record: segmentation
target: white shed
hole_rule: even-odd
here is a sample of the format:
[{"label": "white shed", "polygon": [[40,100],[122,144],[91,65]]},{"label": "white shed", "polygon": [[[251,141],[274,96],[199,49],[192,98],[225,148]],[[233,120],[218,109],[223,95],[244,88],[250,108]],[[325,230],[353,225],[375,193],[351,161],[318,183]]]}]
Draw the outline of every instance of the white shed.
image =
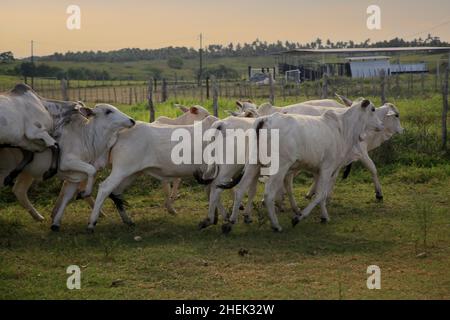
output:
[{"label": "white shed", "polygon": [[390,66],[389,57],[385,56],[367,56],[365,57],[350,57],[346,58],[346,59],[350,65],[351,74],[352,78],[365,78],[374,77],[380,75],[381,70],[384,70],[386,74],[390,74]]}]

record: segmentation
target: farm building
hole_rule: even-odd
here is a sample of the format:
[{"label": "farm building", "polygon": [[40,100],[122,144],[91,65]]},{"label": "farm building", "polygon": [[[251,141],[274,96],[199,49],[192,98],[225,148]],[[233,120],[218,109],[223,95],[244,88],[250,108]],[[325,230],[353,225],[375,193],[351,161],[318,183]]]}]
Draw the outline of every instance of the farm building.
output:
[{"label": "farm building", "polygon": [[[402,47],[398,48],[360,48],[338,49],[297,49],[281,52],[276,55],[276,62],[278,66],[278,74],[287,75],[294,70],[298,70],[299,76],[301,81],[308,80],[314,80],[320,78],[325,74],[333,76],[345,76],[355,78],[366,78],[378,76],[382,70],[387,74],[412,73],[424,73],[428,72],[429,68],[426,62],[420,60],[421,55],[436,55],[436,60],[441,59],[441,55],[450,53],[450,47]],[[406,57],[413,58],[414,61],[400,62]]]}]

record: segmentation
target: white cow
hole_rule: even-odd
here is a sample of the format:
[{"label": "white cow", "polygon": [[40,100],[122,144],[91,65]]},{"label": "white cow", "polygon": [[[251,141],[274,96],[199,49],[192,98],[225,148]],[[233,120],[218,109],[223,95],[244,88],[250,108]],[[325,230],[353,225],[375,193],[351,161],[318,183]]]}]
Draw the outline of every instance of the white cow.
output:
[{"label": "white cow", "polygon": [[[188,134],[191,139],[191,146],[199,142],[203,147],[206,143],[201,141],[194,142],[195,138],[200,138],[194,136],[194,125],[178,126],[155,126],[147,123],[139,122],[134,128],[121,132],[117,141],[111,151],[111,156],[112,172],[104,182],[100,184],[94,208],[89,220],[88,230],[93,231],[103,204],[106,198],[112,194],[114,198],[120,199],[122,193],[138,174],[145,173],[163,181],[170,181],[174,179],[196,175],[205,170],[206,166],[201,160],[198,164],[185,163],[179,164],[173,164],[172,151],[175,146],[179,145],[179,141],[172,141],[172,135],[176,129]],[[209,116],[201,121],[202,131],[202,135],[218,119],[213,116]],[[122,219],[124,223],[132,223],[130,218],[127,215],[123,207],[117,206]],[[191,159],[194,159],[194,147],[191,151]],[[166,206],[171,203],[167,198],[168,191],[166,194]]]},{"label": "white cow", "polygon": [[[163,126],[167,124],[170,125],[191,125],[197,121],[201,121],[210,115],[209,111],[202,106],[196,105],[191,107],[187,107],[179,104],[174,105],[183,111],[183,115],[173,119],[164,116],[158,117],[155,122],[152,123],[152,125],[161,125]],[[172,184],[172,187],[168,181],[162,181],[164,191],[169,193],[169,200],[172,204],[167,205],[168,212],[172,214],[176,214],[176,211],[173,207],[173,203],[178,195],[178,190],[181,183],[181,179],[175,179]]]},{"label": "white cow", "polygon": [[[399,120],[399,113],[397,109],[394,105],[388,103],[383,106],[375,110],[378,117],[383,123],[385,129],[381,132],[374,131],[372,128],[368,130],[366,139],[362,142],[360,159],[366,168],[371,172],[375,187],[376,198],[380,200],[383,199],[382,189],[380,184],[375,165],[367,153],[376,148],[389,139],[396,133],[404,132]],[[292,114],[315,115],[321,115],[332,108],[337,112],[344,112],[345,108],[339,107],[339,108],[316,106],[308,106],[303,103],[280,108],[273,107],[269,104],[265,104],[260,107],[260,113],[265,114],[272,114],[278,112]],[[251,105],[247,103],[241,104],[243,112],[240,116],[252,116],[255,114]],[[286,183],[291,185],[289,188],[292,189],[292,181],[296,173],[289,173]],[[340,99],[348,105],[353,102],[344,96],[337,95]],[[309,198],[314,194],[314,184],[306,196]],[[344,178],[348,175],[351,165],[349,165],[344,174]],[[356,102],[363,100],[365,98],[358,98]],[[318,102],[327,100],[314,100]],[[294,206],[293,210],[298,210]],[[304,103],[310,103],[308,101]]]},{"label": "white cow", "polygon": [[[329,218],[326,206],[326,199],[331,192],[338,173],[341,167],[346,165],[354,160],[355,149],[359,148],[360,142],[364,137],[367,126],[372,127],[378,130],[382,130],[383,126],[375,113],[375,107],[366,99],[341,112],[330,110],[320,116],[290,115],[277,113],[271,116],[261,118],[256,121],[254,127],[257,131],[261,129],[278,129],[280,137],[296,137],[279,143],[279,169],[277,173],[269,177],[265,187],[264,200],[269,212],[273,230],[278,231],[282,230],[275,213],[275,198],[282,188],[286,175],[292,170],[306,169],[318,175],[318,180],[316,188],[316,197],[303,211],[301,215],[295,215],[293,219],[294,225],[307,216],[317,204],[321,204],[322,219],[327,222]],[[231,231],[232,224],[236,223],[239,210],[239,206],[246,191],[250,189],[252,184],[256,183],[259,173],[260,166],[247,164],[242,179],[235,189],[235,195],[232,214],[229,223],[223,225],[223,232]]]},{"label": "white cow", "polygon": [[[200,229],[206,228],[215,222],[215,213],[218,208],[220,210],[221,203],[220,197],[223,190],[232,188],[236,183],[236,178],[243,170],[248,157],[248,134],[247,130],[251,129],[256,119],[252,118],[236,117],[232,116],[219,121],[213,124],[212,128],[218,130],[217,134],[221,134],[224,141],[229,141],[236,140],[233,146],[234,150],[232,151],[235,156],[235,163],[230,163],[220,164],[212,163],[208,165],[207,169],[203,174],[202,181],[211,181],[210,186],[208,217],[199,224]],[[248,200],[245,210],[245,217],[249,217],[253,207],[253,202]],[[249,198],[253,198],[256,192],[256,186],[249,191]],[[232,150],[228,150],[224,142],[223,154],[229,154]],[[240,162],[236,160],[240,158],[245,160]]]},{"label": "white cow", "polygon": [[71,113],[76,111],[80,107],[80,103],[50,100],[39,97],[30,87],[24,84],[17,84],[14,89],[7,93],[0,96],[0,148],[19,148],[22,152],[23,156],[17,167],[10,172],[4,179],[4,185],[13,185],[15,179],[20,173],[33,159],[33,152],[42,151],[48,147],[52,150],[53,158],[50,169],[44,174],[44,178],[48,179],[56,173],[57,169],[59,149],[55,140],[51,135],[57,136],[59,127]]},{"label": "white cow", "polygon": [[94,109],[86,108],[80,109],[81,114],[75,114],[71,117],[71,121],[66,123],[62,129],[60,137],[58,140],[61,148],[60,166],[58,176],[65,181],[63,187],[52,214],[53,219],[51,228],[54,232],[59,230],[61,221],[65,208],[71,199],[72,199],[82,183],[87,182],[84,191],[79,195],[83,198],[89,197],[92,191],[96,174],[98,170],[105,167],[108,163],[110,149],[116,143],[119,132],[123,129],[133,127],[136,123],[134,120],[111,105],[105,104],[97,104]]},{"label": "white cow", "polygon": [[210,114],[207,109],[199,105],[193,106],[189,108],[182,105],[177,104],[176,106],[182,110],[185,113],[179,117],[174,119],[163,116],[157,118],[153,124],[158,124],[179,125],[191,125],[196,121],[200,121],[209,116]]},{"label": "white cow", "polygon": [[0,145],[13,146],[34,152],[43,151],[45,148],[57,146],[56,141],[48,134],[54,130],[53,118],[45,108],[38,96],[26,85],[19,84],[8,93],[0,95]]}]

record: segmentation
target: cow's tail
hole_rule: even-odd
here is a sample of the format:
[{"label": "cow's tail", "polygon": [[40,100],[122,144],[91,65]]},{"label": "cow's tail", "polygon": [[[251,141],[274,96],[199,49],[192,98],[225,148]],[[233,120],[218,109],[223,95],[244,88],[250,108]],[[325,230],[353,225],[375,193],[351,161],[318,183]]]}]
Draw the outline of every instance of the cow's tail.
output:
[{"label": "cow's tail", "polygon": [[256,150],[257,154],[256,156],[258,160],[258,164],[259,162],[258,151],[259,146],[260,134],[260,130],[264,128],[264,127],[267,123],[268,119],[267,117],[263,117],[256,120],[254,124],[254,129],[256,133]]},{"label": "cow's tail", "polygon": [[352,165],[352,163],[350,163],[350,164],[346,166],[342,177],[343,180],[347,179],[351,171]]},{"label": "cow's tail", "polygon": [[198,170],[193,173],[193,175],[194,177],[198,183],[203,185],[207,185],[211,184],[211,182],[215,179],[205,179],[201,170]]},{"label": "cow's tail", "polygon": [[[203,172],[199,170],[195,172],[194,173],[194,177],[197,181],[200,184],[204,185],[208,185],[218,176],[219,170],[219,166],[215,163],[212,163],[208,164],[205,171]],[[222,134],[223,122],[221,121],[216,121],[211,127],[211,129],[216,129],[217,131],[215,136],[219,135],[217,134]]]}]

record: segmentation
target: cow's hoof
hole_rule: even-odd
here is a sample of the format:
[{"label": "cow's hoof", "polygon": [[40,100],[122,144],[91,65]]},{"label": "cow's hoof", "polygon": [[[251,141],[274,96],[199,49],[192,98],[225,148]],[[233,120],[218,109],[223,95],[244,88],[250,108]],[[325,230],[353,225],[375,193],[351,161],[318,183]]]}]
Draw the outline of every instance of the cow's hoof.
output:
[{"label": "cow's hoof", "polygon": [[33,216],[33,219],[38,222],[41,222],[45,220],[45,218],[43,216],[39,215],[35,216]]},{"label": "cow's hoof", "polygon": [[225,234],[229,234],[232,230],[232,224],[230,223],[225,223],[227,224],[223,224],[222,227],[222,233]]},{"label": "cow's hoof", "polygon": [[301,216],[299,215],[297,215],[293,217],[291,221],[292,222],[292,226],[294,227],[300,222],[301,218]]},{"label": "cow's hoof", "polygon": [[382,200],[383,202],[383,195],[381,194],[376,194],[376,199],[381,202]]},{"label": "cow's hoof", "polygon": [[198,224],[199,231],[200,230],[204,229],[210,226],[211,224],[208,218],[207,218],[203,220]]},{"label": "cow's hoof", "polygon": [[239,209],[240,210],[244,210],[245,209],[244,205],[240,204]]},{"label": "cow's hoof", "polygon": [[52,225],[51,228],[52,231],[55,232],[59,232],[60,230],[60,226],[56,225]]},{"label": "cow's hoof", "polygon": [[168,208],[167,210],[169,214],[174,215],[174,216],[177,215],[177,211],[173,208]]},{"label": "cow's hoof", "polygon": [[245,215],[244,218],[244,223],[247,224],[251,224],[253,221],[251,217],[247,215]]},{"label": "cow's hoof", "polygon": [[129,221],[124,221],[125,224],[130,227],[135,227],[135,223],[131,220],[127,220]]},{"label": "cow's hoof", "polygon": [[320,223],[321,221],[321,224],[327,224],[328,223],[328,219],[327,218],[323,218],[322,216]]},{"label": "cow's hoof", "polygon": [[273,226],[271,227],[273,231],[273,232],[278,233],[282,232],[282,227],[280,226]]},{"label": "cow's hoof", "polygon": [[86,230],[87,234],[93,234],[94,232],[94,227],[92,226],[88,226]]}]

